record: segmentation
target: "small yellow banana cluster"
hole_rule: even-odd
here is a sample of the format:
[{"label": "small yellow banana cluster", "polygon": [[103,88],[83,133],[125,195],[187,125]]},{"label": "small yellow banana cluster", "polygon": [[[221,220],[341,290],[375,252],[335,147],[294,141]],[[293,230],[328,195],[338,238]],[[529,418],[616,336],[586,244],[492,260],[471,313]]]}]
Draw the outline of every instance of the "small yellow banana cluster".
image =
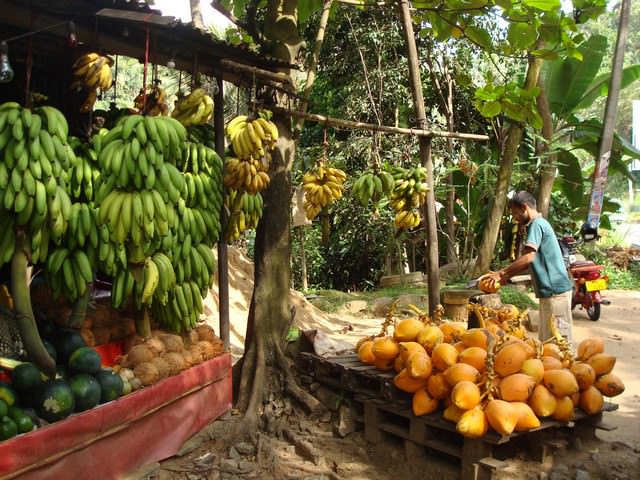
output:
[{"label": "small yellow banana cluster", "polygon": [[172,117],[177,120],[185,126],[199,125],[208,123],[212,115],[214,105],[213,100],[206,92],[203,88],[195,88],[189,95],[180,97],[175,104],[175,108],[172,113]]},{"label": "small yellow banana cluster", "polygon": [[111,88],[113,81],[111,67],[114,62],[112,58],[101,55],[95,52],[89,52],[78,57],[72,67],[73,74],[75,78],[71,85],[71,89],[79,91],[83,90],[87,92],[87,97],[79,110],[84,113],[91,111],[97,99],[99,89],[103,92]]},{"label": "small yellow banana cluster", "polygon": [[346,176],[345,172],[336,168],[319,166],[312,171],[308,172],[303,175],[303,188],[305,192],[304,208],[306,215],[309,220],[313,220],[325,207],[341,198],[343,193]]},{"label": "small yellow banana cluster", "polygon": [[226,132],[231,142],[236,157],[242,160],[252,158],[259,158],[264,157],[270,160],[269,151],[273,149],[278,138],[278,131],[276,125],[270,121],[272,113],[267,110],[261,110],[258,114],[258,118],[252,120],[245,115],[240,115],[231,120],[226,127]]},{"label": "small yellow banana cluster", "polygon": [[418,208],[423,205],[426,199],[426,193],[428,189],[426,182],[426,170],[423,166],[410,169],[406,169],[399,167],[392,167],[392,173],[394,180],[394,187],[390,197],[390,205],[396,213],[394,221],[395,225],[400,229],[407,230],[419,226],[421,222],[421,216]]},{"label": "small yellow banana cluster", "polygon": [[241,160],[234,157],[227,157],[225,168],[226,172],[223,180],[226,187],[240,191],[245,191],[251,194],[255,194],[263,190],[268,186],[270,179],[267,173],[268,165],[262,160],[252,158],[244,160]]},{"label": "small yellow banana cluster", "polygon": [[255,229],[262,215],[263,209],[263,199],[260,193],[252,194],[231,189],[227,191],[225,198],[225,205],[230,213],[224,237],[227,243],[231,244],[235,241],[239,240],[241,236],[246,230]]},{"label": "small yellow banana cluster", "polygon": [[146,93],[146,99],[145,96],[145,91],[141,89],[140,93],[138,95],[134,100],[134,107],[141,113],[150,116],[160,116],[158,115],[166,116],[168,115],[167,96],[165,90],[161,88],[158,84],[149,87]]}]

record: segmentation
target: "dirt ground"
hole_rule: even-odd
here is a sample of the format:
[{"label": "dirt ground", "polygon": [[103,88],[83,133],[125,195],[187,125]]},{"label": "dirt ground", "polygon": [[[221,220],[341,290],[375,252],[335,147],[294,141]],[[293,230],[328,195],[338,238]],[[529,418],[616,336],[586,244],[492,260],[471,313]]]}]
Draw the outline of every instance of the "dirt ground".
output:
[{"label": "dirt ground", "polygon": [[[440,454],[423,454],[407,459],[402,443],[391,438],[377,444],[366,442],[360,429],[341,437],[336,432],[336,414],[328,414],[319,419],[309,419],[298,407],[287,400],[271,399],[264,404],[278,421],[267,428],[268,433],[258,433],[256,444],[230,441],[234,425],[239,417],[233,410],[214,422],[185,445],[179,455],[166,460],[153,468],[132,473],[130,478],[243,480],[247,479],[307,479],[394,480],[398,478],[457,479],[460,473],[459,461]],[[638,313],[640,305],[640,291],[608,291],[607,296],[613,304],[603,307],[601,320],[592,322],[583,311],[574,311],[574,338],[576,342],[590,336],[602,336],[605,341],[605,351],[618,357],[614,372],[623,379],[627,390],[613,400],[620,406],[617,411],[604,413],[604,423],[615,430],[598,430],[595,439],[568,437],[544,463],[538,462],[526,452],[520,452],[506,459],[506,468],[495,473],[493,479],[614,480],[640,479],[640,377],[635,370],[640,354],[640,333]],[[355,343],[361,336],[379,331],[381,320],[366,312],[355,313],[348,311],[333,315],[320,311],[308,302],[299,293],[291,291],[291,302],[296,308],[295,323],[302,329],[319,329],[335,339]],[[253,265],[239,250],[229,251],[230,273],[231,341],[234,358],[241,354],[249,302],[252,288]],[[217,329],[217,299],[213,293],[206,306],[213,324]]]}]

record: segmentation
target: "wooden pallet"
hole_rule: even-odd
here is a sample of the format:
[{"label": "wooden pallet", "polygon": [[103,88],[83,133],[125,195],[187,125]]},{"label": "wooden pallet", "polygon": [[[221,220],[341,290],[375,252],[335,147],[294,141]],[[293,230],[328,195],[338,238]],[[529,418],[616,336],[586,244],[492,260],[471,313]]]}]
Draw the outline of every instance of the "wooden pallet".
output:
[{"label": "wooden pallet", "polygon": [[[564,437],[585,440],[595,437],[595,429],[612,429],[602,422],[603,413],[589,416],[576,408],[573,421],[568,423],[551,420],[543,420],[539,428],[526,432],[516,433],[505,437],[492,430],[480,439],[466,438],[457,432],[454,423],[443,418],[441,410],[430,415],[416,417],[411,410],[411,395],[396,388],[393,384],[394,372],[381,372],[374,367],[361,364],[355,354],[325,358],[308,353],[301,353],[298,357],[298,368],[320,383],[348,393],[352,404],[359,414],[357,420],[363,425],[365,439],[376,444],[389,436],[403,441],[408,458],[435,452],[457,459],[461,465],[460,480],[490,480],[494,472],[506,466],[503,460],[521,452],[528,452],[536,461],[547,463],[558,449],[566,447],[567,441]],[[617,410],[618,404],[606,402],[602,412]]]}]

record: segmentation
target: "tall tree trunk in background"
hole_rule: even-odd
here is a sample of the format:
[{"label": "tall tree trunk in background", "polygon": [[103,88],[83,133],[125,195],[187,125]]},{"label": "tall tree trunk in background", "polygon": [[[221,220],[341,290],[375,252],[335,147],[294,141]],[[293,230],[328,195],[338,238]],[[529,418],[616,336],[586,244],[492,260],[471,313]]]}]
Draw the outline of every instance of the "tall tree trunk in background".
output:
[{"label": "tall tree trunk in background", "polygon": [[[291,364],[284,354],[286,334],[296,312],[289,307],[289,293],[291,276],[290,257],[291,242],[290,235],[290,209],[292,194],[291,170],[295,153],[295,142],[293,138],[290,118],[280,113],[272,118],[278,129],[280,137],[272,156],[269,173],[271,180],[267,189],[263,192],[265,208],[256,232],[254,259],[254,289],[249,312],[245,345],[245,353],[241,361],[237,408],[245,414],[238,425],[237,436],[244,438],[255,436],[259,425],[268,426],[276,418],[273,412],[276,407],[265,401],[268,392],[287,392],[313,412],[322,409],[321,404],[297,385],[291,371]],[[268,44],[265,52],[290,62],[295,57],[302,43],[297,26],[297,0],[269,0],[264,30]],[[266,95],[267,100],[273,97]]]},{"label": "tall tree trunk in background", "polygon": [[540,148],[539,155],[541,159],[540,171],[536,198],[538,211],[546,218],[548,217],[549,208],[552,189],[555,178],[556,166],[556,154],[548,154],[549,146],[553,138],[554,130],[553,122],[548,103],[546,92],[540,82],[538,84],[541,90],[537,100],[538,111],[543,121],[542,136],[545,141]]},{"label": "tall tree trunk in background", "polygon": [[190,6],[191,16],[192,22],[195,27],[199,29],[204,30],[204,26],[202,14],[201,0],[189,0]]},{"label": "tall tree trunk in background", "polygon": [[[517,123],[512,123],[508,129],[504,149],[502,153],[493,199],[489,206],[489,211],[487,217],[487,222],[483,231],[478,253],[472,275],[477,276],[489,270],[494,256],[494,252],[499,232],[501,221],[505,208],[514,164],[524,129],[524,125]],[[543,60],[538,57],[530,57],[523,89],[530,90],[536,86]],[[542,48],[542,41],[539,40],[536,49]]]}]

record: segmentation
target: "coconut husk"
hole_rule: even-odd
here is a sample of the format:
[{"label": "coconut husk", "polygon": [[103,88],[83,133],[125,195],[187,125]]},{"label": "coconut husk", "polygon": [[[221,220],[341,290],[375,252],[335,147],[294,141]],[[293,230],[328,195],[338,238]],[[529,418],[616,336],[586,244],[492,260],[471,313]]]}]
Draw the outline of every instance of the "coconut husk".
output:
[{"label": "coconut husk", "polygon": [[203,352],[206,359],[210,359],[220,354],[219,349],[216,348],[211,342],[207,341],[200,341],[196,344],[202,347],[201,348]]},{"label": "coconut husk", "polygon": [[180,352],[184,350],[184,342],[181,336],[173,334],[165,334],[159,337],[162,342],[165,346],[167,352]]},{"label": "coconut husk", "polygon": [[134,346],[141,344],[145,342],[145,339],[141,336],[136,334],[132,334],[125,339],[125,344],[124,351],[127,352],[131,350]]},{"label": "coconut husk", "polygon": [[152,337],[144,342],[144,345],[152,352],[155,357],[162,355],[166,350],[164,343],[160,339]]},{"label": "coconut husk", "polygon": [[199,340],[210,341],[210,342],[216,337],[214,329],[209,325],[204,323],[196,326],[194,329],[197,333]]},{"label": "coconut husk", "polygon": [[136,377],[134,377],[129,380],[129,384],[130,384],[133,391],[137,390],[143,387],[144,386],[141,381]]},{"label": "coconut husk", "polygon": [[203,345],[195,344],[189,347],[189,353],[191,354],[193,365],[196,365],[206,360],[206,356],[202,346]]},{"label": "coconut husk", "polygon": [[196,343],[200,340],[197,331],[194,329],[192,329],[188,331],[183,333],[182,336],[184,341],[185,349],[192,345]]},{"label": "coconut husk", "polygon": [[129,368],[134,367],[142,363],[150,362],[154,357],[153,353],[146,345],[142,344],[138,344],[131,348],[127,353],[126,360],[121,363],[124,366]]},{"label": "coconut husk", "polygon": [[133,371],[136,378],[139,379],[142,384],[146,386],[151,385],[158,381],[160,377],[157,367],[151,362],[142,362],[135,367]]},{"label": "coconut husk", "polygon": [[186,369],[186,364],[184,359],[181,353],[173,352],[169,352],[164,354],[161,358],[166,361],[169,366],[169,375],[175,375]]},{"label": "coconut husk", "polygon": [[159,375],[159,379],[162,379],[168,377],[170,373],[170,367],[166,360],[160,357],[154,357],[151,362],[154,364],[158,371]]},{"label": "coconut husk", "polygon": [[187,369],[191,367],[195,364],[194,361],[193,357],[190,350],[186,349],[181,352],[180,352],[185,362],[185,366]]}]

